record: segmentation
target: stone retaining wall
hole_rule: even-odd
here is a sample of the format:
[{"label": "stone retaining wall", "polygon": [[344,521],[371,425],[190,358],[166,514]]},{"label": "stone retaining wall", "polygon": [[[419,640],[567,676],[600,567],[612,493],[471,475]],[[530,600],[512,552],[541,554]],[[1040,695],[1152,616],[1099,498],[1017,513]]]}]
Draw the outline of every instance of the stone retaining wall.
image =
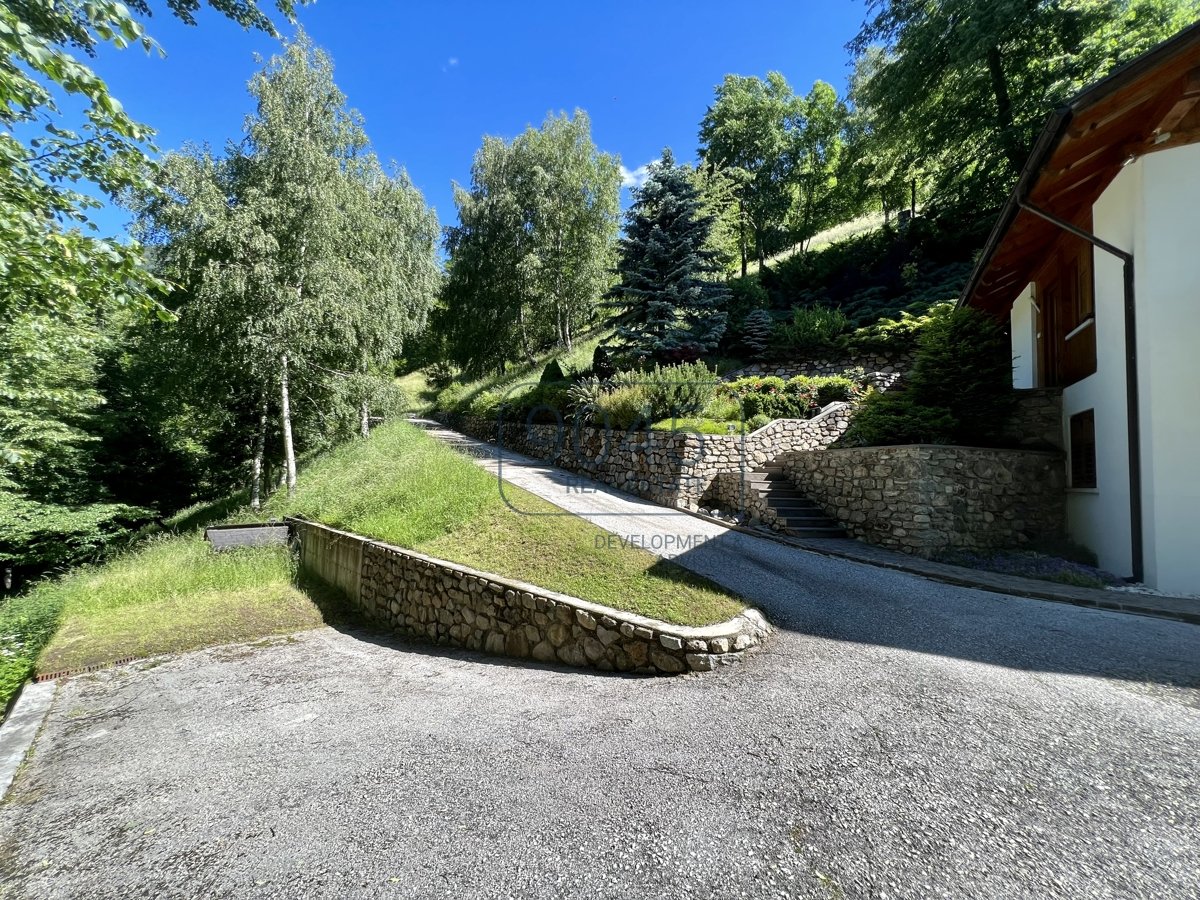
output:
[{"label": "stone retaining wall", "polygon": [[1014,391],[1017,399],[1016,406],[1006,428],[1008,435],[1019,445],[1032,449],[1065,449],[1062,397],[1062,388],[1044,388],[1040,389],[1022,389]]},{"label": "stone retaining wall", "polygon": [[605,607],[304,520],[287,518],[299,539],[301,569],[339,588],[367,616],[386,629],[438,643],[508,656],[603,670],[664,674],[707,671],[738,659],[761,644],[771,628],[753,608],[726,622],[704,627],[678,626]]},{"label": "stone retaining wall", "polygon": [[627,433],[594,427],[575,428],[569,423],[560,426],[465,418],[453,419],[453,426],[472,437],[499,443],[510,451],[531,456],[667,506],[695,510],[710,493],[719,472],[748,472],[786,452],[823,449],[838,439],[848,427],[853,410],[848,403],[830,403],[818,416],[807,420],[776,420],[745,436],[703,435],[688,432],[646,431]]},{"label": "stone retaining wall", "polygon": [[795,485],[854,535],[870,542],[920,556],[929,556],[946,549],[1015,548],[1041,537],[1061,536],[1065,530],[1065,474],[1061,453],[917,445],[826,450],[818,453],[787,453],[780,462]]},{"label": "stone retaining wall", "polygon": [[777,522],[778,514],[770,505],[765,492],[756,489],[748,483],[741,472],[722,472],[717,475],[702,501],[702,506],[712,505],[725,512],[744,515],[749,522],[772,526]]},{"label": "stone retaining wall", "polygon": [[786,379],[800,375],[812,377],[839,375],[850,369],[861,368],[872,376],[893,376],[897,377],[880,379],[885,389],[891,386],[897,378],[910,370],[914,359],[913,353],[865,353],[832,360],[818,360],[771,363],[772,362],[753,363],[722,377],[727,381],[748,376],[777,376]]}]

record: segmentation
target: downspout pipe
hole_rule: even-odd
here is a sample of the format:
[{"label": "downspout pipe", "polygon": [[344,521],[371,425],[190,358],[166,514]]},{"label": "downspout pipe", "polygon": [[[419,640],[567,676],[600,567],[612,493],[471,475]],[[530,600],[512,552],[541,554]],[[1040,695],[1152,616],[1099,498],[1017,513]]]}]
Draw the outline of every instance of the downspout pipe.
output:
[{"label": "downspout pipe", "polygon": [[1144,582],[1144,552],[1139,392],[1137,356],[1134,255],[1034,205],[1023,198],[1017,197],[1020,208],[1120,259],[1123,265],[1124,299],[1124,322],[1126,374],[1127,433],[1129,468],[1129,509],[1133,582]]}]

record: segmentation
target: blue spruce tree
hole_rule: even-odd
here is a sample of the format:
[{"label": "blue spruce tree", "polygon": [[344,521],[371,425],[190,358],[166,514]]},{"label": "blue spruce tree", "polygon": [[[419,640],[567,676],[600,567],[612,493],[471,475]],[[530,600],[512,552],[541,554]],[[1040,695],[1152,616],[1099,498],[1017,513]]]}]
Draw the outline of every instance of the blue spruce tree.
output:
[{"label": "blue spruce tree", "polygon": [[617,269],[621,281],[609,293],[609,305],[620,310],[617,332],[621,350],[639,360],[660,362],[691,361],[713,352],[725,331],[728,294],[715,253],[706,247],[714,218],[701,210],[700,198],[685,166],[676,164],[668,148],[659,162],[652,164],[645,183],[636,191],[634,203],[626,215],[625,233],[620,243],[620,256]]}]

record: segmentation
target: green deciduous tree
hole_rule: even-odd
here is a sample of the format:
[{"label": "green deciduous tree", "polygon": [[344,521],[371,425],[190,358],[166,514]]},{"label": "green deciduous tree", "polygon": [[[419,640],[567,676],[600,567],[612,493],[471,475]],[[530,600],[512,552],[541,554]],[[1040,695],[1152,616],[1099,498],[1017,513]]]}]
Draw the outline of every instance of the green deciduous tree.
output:
[{"label": "green deciduous tree", "polygon": [[693,360],[713,350],[725,332],[727,290],[713,251],[707,247],[714,217],[703,212],[699,194],[686,167],[676,164],[669,148],[658,162],[651,164],[648,178],[636,192],[633,205],[626,215],[625,233],[620,243],[621,256],[617,268],[620,280],[611,292],[612,306],[620,311],[618,333],[624,351],[638,359],[652,361]]},{"label": "green deciduous tree", "polygon": [[705,166],[722,172],[735,184],[739,221],[739,238],[742,275],[752,254],[762,264],[771,249],[771,233],[782,225],[792,203],[791,168],[791,135],[795,120],[801,113],[801,103],[780,73],[771,71],[766,80],[729,74],[716,89],[715,99],[702,120],[700,132],[700,157]]},{"label": "green deciduous tree", "polygon": [[450,259],[444,294],[449,351],[456,362],[472,373],[499,367],[519,355],[532,360],[534,351],[553,342],[570,349],[575,333],[595,319],[598,303],[610,283],[618,221],[620,176],[617,158],[600,152],[591,140],[589,118],[578,109],[573,116],[549,115],[539,130],[531,127],[511,142],[488,136],[473,160],[471,189],[456,186],[455,199],[460,223],[447,229],[445,243]]},{"label": "green deciduous tree", "polygon": [[[112,0],[6,0],[0,4],[0,348],[0,548],[6,560],[41,565],[72,562],[103,544],[124,523],[142,513],[109,502],[92,473],[103,395],[97,388],[98,361],[129,314],[162,312],[156,301],[165,286],[144,267],[139,244],[96,237],[87,212],[101,204],[96,195],[114,198],[128,191],[146,191],[151,183],[151,130],[130,117],[85,60],[100,45],[155,47],[137,17],[149,16],[151,4],[138,0],[126,6]],[[275,31],[256,0],[212,0],[207,4],[245,26]],[[190,24],[199,0],[169,0],[163,5]],[[276,9],[291,18],[292,0],[276,0]]]},{"label": "green deciduous tree", "polygon": [[791,142],[792,171],[789,178],[794,191],[789,230],[791,239],[805,246],[818,231],[852,217],[858,211],[839,194],[839,176],[846,147],[846,130],[848,122],[848,110],[831,85],[819,80],[800,104],[801,114],[795,126]]},{"label": "green deciduous tree", "polygon": [[1010,189],[1027,156],[1035,134],[1055,104],[1195,19],[1198,5],[1192,0],[1079,0],[1051,3],[1034,0],[871,0],[867,20],[850,47],[858,57],[877,47],[885,51],[861,90],[861,100],[871,111],[885,166],[906,178],[919,169],[930,171],[936,197],[952,202],[995,203]]},{"label": "green deciduous tree", "polygon": [[350,420],[367,433],[371,396],[378,391],[372,371],[391,373],[393,359],[424,324],[440,278],[436,258],[437,221],[405,174],[388,177],[370,152],[360,119],[336,87],[330,59],[302,35],[250,82],[257,110],[247,121],[246,138],[223,158],[201,149],[167,157],[162,190],[148,196],[140,212],[139,233],[154,246],[163,274],[180,285],[178,337],[215,387],[250,394],[252,446],[253,500],[258,500],[270,409],[278,410],[287,487],[296,486],[296,426],[309,433],[309,447],[317,435],[336,436]]}]

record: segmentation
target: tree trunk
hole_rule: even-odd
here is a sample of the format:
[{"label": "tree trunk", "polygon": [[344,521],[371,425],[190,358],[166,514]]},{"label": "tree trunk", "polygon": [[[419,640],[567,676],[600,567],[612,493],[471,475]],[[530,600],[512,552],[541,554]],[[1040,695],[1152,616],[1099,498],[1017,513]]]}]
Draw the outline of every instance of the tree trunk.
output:
[{"label": "tree trunk", "polygon": [[296,464],[292,431],[289,387],[288,358],[286,352],[281,358],[280,388],[281,392],[281,422],[283,434],[285,461],[285,476],[288,495],[293,495],[296,487]]},{"label": "tree trunk", "polygon": [[748,259],[745,223],[745,210],[744,201],[739,200],[739,248],[741,260],[741,276],[744,278],[747,274]]},{"label": "tree trunk", "polygon": [[522,350],[529,364],[536,365],[536,359],[530,349],[525,319],[524,304],[518,305],[518,321]]},{"label": "tree trunk", "polygon": [[1014,173],[1020,172],[1025,162],[1026,154],[1021,148],[1014,124],[1012,104],[1000,49],[994,46],[989,48],[986,55],[987,65],[996,102],[996,123],[1000,133],[1001,145]]},{"label": "tree trunk", "polygon": [[370,434],[369,409],[369,405],[368,401],[364,399],[361,405],[360,416],[360,434],[363,439],[369,438]]},{"label": "tree trunk", "polygon": [[268,418],[267,401],[265,392],[261,398],[258,427],[255,437],[252,468],[251,509],[255,511],[260,511],[263,482],[263,465]]}]

